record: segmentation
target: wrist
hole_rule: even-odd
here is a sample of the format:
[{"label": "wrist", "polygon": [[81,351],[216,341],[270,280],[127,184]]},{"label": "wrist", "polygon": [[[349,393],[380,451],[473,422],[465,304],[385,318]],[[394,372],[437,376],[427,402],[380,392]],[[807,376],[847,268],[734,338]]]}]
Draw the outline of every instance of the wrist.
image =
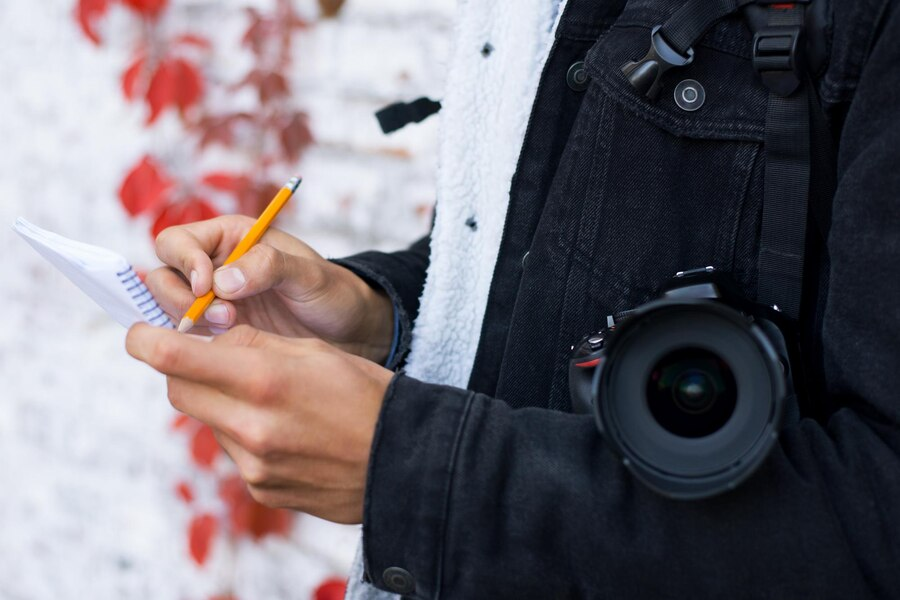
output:
[{"label": "wrist", "polygon": [[359,288],[360,305],[359,346],[355,353],[378,364],[385,364],[391,352],[395,335],[395,311],[392,301],[385,291],[375,288],[359,277],[356,277]]},{"label": "wrist", "polygon": [[352,337],[348,335],[348,343],[342,345],[344,350],[365,358],[393,370],[409,349],[411,325],[403,298],[396,290],[392,281],[365,261],[357,258],[331,259],[328,261],[349,276],[343,279],[349,281],[351,289],[346,297],[354,297]]}]

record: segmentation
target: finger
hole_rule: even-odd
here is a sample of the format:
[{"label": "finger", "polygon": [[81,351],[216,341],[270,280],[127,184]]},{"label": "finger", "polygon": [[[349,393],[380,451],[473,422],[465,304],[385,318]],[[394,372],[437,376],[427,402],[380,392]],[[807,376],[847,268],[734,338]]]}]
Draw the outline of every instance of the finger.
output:
[{"label": "finger", "polygon": [[234,247],[253,224],[253,220],[248,217],[238,216],[228,216],[167,228],[157,236],[156,242],[157,256],[165,263],[182,272],[190,282],[195,296],[200,296],[211,290],[213,263],[221,264]]},{"label": "finger", "polygon": [[[146,277],[146,283],[152,294],[166,313],[176,322],[181,319],[196,299],[195,295],[183,277],[175,270],[167,267],[154,270]],[[197,327],[213,327],[224,330],[234,325],[236,318],[236,310],[232,303],[216,299],[197,323]]]},{"label": "finger", "polygon": [[326,286],[327,280],[322,264],[322,259],[302,257],[283,252],[266,243],[259,243],[250,249],[245,255],[229,265],[217,269],[214,275],[214,291],[218,297],[235,300],[253,296],[270,289],[277,289],[299,301],[310,300],[322,293]]},{"label": "finger", "polygon": [[300,338],[286,337],[264,331],[245,325],[239,325],[214,339],[214,344],[240,346],[267,350],[269,354],[276,354],[280,356],[301,359],[323,354],[336,355],[355,358],[321,339],[314,337]]},{"label": "finger", "polygon": [[[182,335],[172,330],[151,327],[145,324],[137,324],[130,329],[126,338],[126,348],[130,355],[146,363],[163,374],[207,385],[239,398],[252,401],[268,399],[278,387],[278,370],[269,364],[267,356],[258,349],[263,340],[255,342],[246,334],[242,334],[258,347],[229,343],[208,343],[193,336]],[[228,337],[227,332],[216,340]],[[252,329],[247,326],[239,329]]]},{"label": "finger", "polygon": [[268,465],[265,459],[246,448],[241,442],[237,441],[237,436],[229,434],[224,431],[214,429],[215,436],[221,447],[237,466],[243,480],[247,483],[254,486],[265,487],[272,485],[272,479]]},{"label": "finger", "polygon": [[145,282],[150,292],[157,302],[170,317],[178,318],[195,299],[189,285],[178,272],[168,267],[163,267],[152,271],[147,275]]},{"label": "finger", "polygon": [[169,402],[175,409],[200,421],[219,431],[225,432],[233,436],[238,432],[238,427],[248,419],[248,415],[252,407],[213,387],[185,379],[169,376],[167,380],[167,389]]},{"label": "finger", "polygon": [[[212,219],[169,228],[160,233],[157,239],[157,254],[163,262],[180,270],[191,283],[195,295],[199,296],[208,292],[212,285],[210,265],[218,266],[222,264],[253,225],[254,220],[248,217],[237,215],[228,215]],[[313,257],[319,257],[311,248],[298,239],[275,228],[269,228],[263,236],[262,241],[293,255]]]},{"label": "finger", "polygon": [[257,458],[241,450],[239,446],[223,437],[217,437],[221,446],[232,459],[238,471],[242,485],[246,487],[246,491],[255,503],[271,508],[287,508],[286,500],[290,496],[285,491],[286,485],[281,485],[275,490],[269,480],[269,475],[264,464]]},{"label": "finger", "polygon": [[310,499],[321,496],[320,485],[299,479],[295,464],[288,466],[281,461],[273,461],[256,455],[245,448],[238,441],[222,432],[214,430],[214,435],[222,448],[235,464],[242,480],[247,486],[247,490],[256,502],[272,507],[282,507],[297,510],[313,509]]}]

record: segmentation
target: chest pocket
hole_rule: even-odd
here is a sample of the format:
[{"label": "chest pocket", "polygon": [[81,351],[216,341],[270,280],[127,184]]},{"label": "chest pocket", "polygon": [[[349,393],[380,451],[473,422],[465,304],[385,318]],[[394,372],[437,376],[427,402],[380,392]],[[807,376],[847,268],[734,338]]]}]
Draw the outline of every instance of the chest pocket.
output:
[{"label": "chest pocket", "polygon": [[[767,93],[758,81],[749,59],[752,37],[739,17],[725,19],[696,46],[693,64],[664,74],[664,89],[655,103],[635,92],[621,71],[622,65],[645,55],[653,26],[664,21],[667,15],[655,13],[650,2],[631,2],[613,27],[592,48],[585,61],[591,81],[556,176],[554,208],[545,216],[557,222],[552,228],[560,253],[564,253],[570,266],[568,291],[585,300],[567,307],[569,312],[603,314],[635,306],[649,299],[660,284],[680,270],[710,265],[732,272],[751,298],[755,290],[757,241],[763,194],[763,149]],[[676,104],[675,91],[681,82],[706,96],[700,107],[690,112]],[[685,99],[695,99],[689,91]]]}]

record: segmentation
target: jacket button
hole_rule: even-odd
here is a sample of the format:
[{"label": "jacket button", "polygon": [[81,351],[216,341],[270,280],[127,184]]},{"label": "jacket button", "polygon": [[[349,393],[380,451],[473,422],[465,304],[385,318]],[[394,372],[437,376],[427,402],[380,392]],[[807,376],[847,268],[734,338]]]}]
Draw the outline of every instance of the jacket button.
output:
[{"label": "jacket button", "polygon": [[399,594],[411,594],[415,592],[415,581],[411,574],[407,571],[398,567],[388,567],[383,574],[383,579],[385,586],[393,592]]},{"label": "jacket button", "polygon": [[680,82],[676,87],[674,93],[674,99],[677,105],[682,109],[689,112],[695,111],[702,107],[705,101],[705,91],[702,85],[697,81],[688,79]]},{"label": "jacket button", "polygon": [[580,61],[573,64],[569,69],[567,75],[567,85],[574,91],[581,92],[588,88],[589,78],[586,70],[584,61]]}]

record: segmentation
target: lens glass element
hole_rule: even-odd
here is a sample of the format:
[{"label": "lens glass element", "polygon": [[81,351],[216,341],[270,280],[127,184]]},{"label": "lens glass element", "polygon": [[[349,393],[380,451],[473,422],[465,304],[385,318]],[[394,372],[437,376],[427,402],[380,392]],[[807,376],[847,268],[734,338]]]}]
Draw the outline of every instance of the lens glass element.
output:
[{"label": "lens glass element", "polygon": [[646,397],[649,410],[658,424],[674,435],[691,438],[704,437],[716,432],[728,421],[735,409],[737,398],[737,386],[731,369],[724,360],[708,350],[694,347],[689,347],[672,351],[661,358],[652,368],[646,391]]}]

